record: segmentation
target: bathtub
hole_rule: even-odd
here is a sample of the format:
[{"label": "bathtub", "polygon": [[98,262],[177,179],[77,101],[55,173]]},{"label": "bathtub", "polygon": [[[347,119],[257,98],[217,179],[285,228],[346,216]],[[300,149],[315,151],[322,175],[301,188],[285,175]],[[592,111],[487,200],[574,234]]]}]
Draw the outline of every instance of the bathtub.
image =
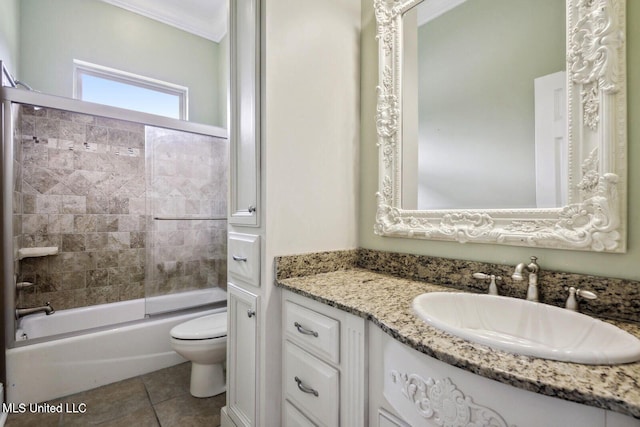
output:
[{"label": "bathtub", "polygon": [[151,303],[143,299],[57,311],[48,317],[41,313],[25,317],[20,320],[16,334],[16,347],[6,350],[7,377],[6,394],[8,403],[33,403],[45,401],[72,394],[181,363],[186,361],[171,349],[169,341],[169,331],[173,326],[193,318],[226,310],[225,306],[219,307],[226,299],[226,292],[217,287],[209,290],[186,292],[172,296],[153,297],[152,305],[157,308],[169,310],[183,306],[192,300],[202,303],[217,304],[218,308],[194,309],[145,317],[145,306]]}]

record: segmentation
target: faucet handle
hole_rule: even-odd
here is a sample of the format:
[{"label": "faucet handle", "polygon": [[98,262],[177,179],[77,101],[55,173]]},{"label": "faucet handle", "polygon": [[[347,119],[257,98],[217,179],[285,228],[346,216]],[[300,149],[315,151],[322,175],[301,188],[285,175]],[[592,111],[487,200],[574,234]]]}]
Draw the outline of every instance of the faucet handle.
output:
[{"label": "faucet handle", "polygon": [[32,287],[36,285],[35,281],[33,282],[25,281],[21,281],[23,282],[17,282],[16,284],[16,288],[18,291],[26,289]]},{"label": "faucet handle", "polygon": [[31,280],[24,278],[20,281],[18,283],[18,276],[14,275],[15,282],[16,284],[16,288],[18,291],[30,288],[36,285],[37,276],[34,275],[32,279]]},{"label": "faucet handle", "polygon": [[502,280],[502,277],[500,276],[496,276],[492,274],[491,275],[479,272],[477,273],[473,273],[473,277],[478,279],[491,280]]},{"label": "faucet handle", "polygon": [[585,299],[593,300],[597,298],[596,294],[591,291],[580,289],[576,289],[574,286],[568,287],[565,286],[565,290],[569,290],[569,295],[566,302],[565,307],[570,310],[574,311],[578,311],[579,307],[577,297],[581,297]]},{"label": "faucet handle", "polygon": [[489,280],[490,280],[489,291],[488,289],[488,294],[493,295],[498,295],[497,285],[496,284],[496,280],[502,280],[502,276],[496,276],[492,274],[490,275],[483,273],[479,272],[477,273],[473,273],[473,277],[478,279]]},{"label": "faucet handle", "polygon": [[577,289],[575,294],[585,299],[593,300],[597,299],[597,295],[594,292],[586,290],[581,289]]}]

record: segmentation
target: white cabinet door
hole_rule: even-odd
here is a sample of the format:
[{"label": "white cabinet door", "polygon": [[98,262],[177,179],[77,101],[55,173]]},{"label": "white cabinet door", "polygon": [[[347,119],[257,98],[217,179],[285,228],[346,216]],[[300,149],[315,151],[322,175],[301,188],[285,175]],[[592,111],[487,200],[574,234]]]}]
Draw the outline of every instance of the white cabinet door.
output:
[{"label": "white cabinet door", "polygon": [[257,296],[229,282],[228,287],[228,327],[227,370],[228,383],[227,392],[227,406],[229,415],[237,426],[256,426],[257,370],[256,366],[257,358],[257,329],[258,307],[258,296]]},{"label": "white cabinet door", "polygon": [[258,227],[260,190],[260,131],[259,119],[260,115],[260,9],[258,0],[233,0],[229,2],[230,8],[230,48],[231,52],[230,83],[230,143],[231,165],[229,224]]}]

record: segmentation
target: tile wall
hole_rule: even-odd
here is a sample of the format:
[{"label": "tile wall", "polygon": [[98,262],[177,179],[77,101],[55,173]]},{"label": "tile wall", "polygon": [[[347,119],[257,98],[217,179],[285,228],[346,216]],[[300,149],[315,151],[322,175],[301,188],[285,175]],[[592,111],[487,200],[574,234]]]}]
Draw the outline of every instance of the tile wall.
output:
[{"label": "tile wall", "polygon": [[[49,300],[56,310],[145,297],[146,273],[149,269],[148,262],[158,262],[157,270],[167,270],[167,260],[148,255],[148,246],[176,254],[174,241],[162,234],[153,234],[152,205],[147,199],[147,190],[157,199],[161,199],[161,191],[170,187],[158,182],[151,187],[148,161],[150,157],[145,144],[146,130],[142,124],[51,109],[22,106],[15,134],[18,141],[15,157],[16,190],[14,194],[15,228],[18,247],[58,246],[59,255],[37,258],[26,258],[19,262],[19,280],[36,281],[36,287],[18,293],[18,305],[35,306]],[[212,258],[197,259],[216,272],[214,279],[196,287],[217,285],[222,273],[218,273],[226,253],[226,223],[222,222],[217,234],[211,233],[199,240],[207,249],[199,248],[200,253]],[[211,180],[205,185],[199,176],[175,176],[174,187],[195,188],[188,183],[198,182],[198,188],[221,187],[219,206],[211,201],[212,205],[226,213],[226,172],[208,178],[224,178],[217,182]],[[225,155],[222,165],[226,165],[226,141],[197,136],[201,146],[208,144],[223,147],[202,155],[205,159],[212,153]],[[200,155],[184,145],[176,132],[161,139],[166,143],[175,143],[194,158]],[[174,165],[168,157],[162,167],[180,172],[200,173],[204,166],[191,169]],[[171,270],[172,278],[196,267],[174,258],[176,268]],[[192,227],[191,221],[171,221],[176,229]],[[159,286],[163,291],[179,291],[175,278],[171,285]],[[166,196],[166,206],[177,200],[174,193]]]},{"label": "tile wall", "polygon": [[148,165],[147,174],[149,212],[153,212],[147,238],[149,250],[147,254],[147,296],[164,295],[178,291],[199,289],[217,285],[226,289],[226,219],[227,206],[228,154],[227,141],[199,135],[147,126],[146,132]]}]

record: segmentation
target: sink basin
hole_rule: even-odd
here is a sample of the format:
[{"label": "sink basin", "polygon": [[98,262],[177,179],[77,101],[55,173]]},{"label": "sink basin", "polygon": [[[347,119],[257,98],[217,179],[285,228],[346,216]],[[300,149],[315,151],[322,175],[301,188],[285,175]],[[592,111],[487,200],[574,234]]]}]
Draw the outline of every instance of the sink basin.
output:
[{"label": "sink basin", "polygon": [[453,335],[497,349],[516,354],[532,356],[554,360],[587,364],[604,364],[611,365],[640,361],[640,340],[628,333],[613,325],[585,315],[550,305],[513,298],[489,295],[451,292],[434,292],[420,295],[413,300],[413,309],[417,316],[430,325]]}]

